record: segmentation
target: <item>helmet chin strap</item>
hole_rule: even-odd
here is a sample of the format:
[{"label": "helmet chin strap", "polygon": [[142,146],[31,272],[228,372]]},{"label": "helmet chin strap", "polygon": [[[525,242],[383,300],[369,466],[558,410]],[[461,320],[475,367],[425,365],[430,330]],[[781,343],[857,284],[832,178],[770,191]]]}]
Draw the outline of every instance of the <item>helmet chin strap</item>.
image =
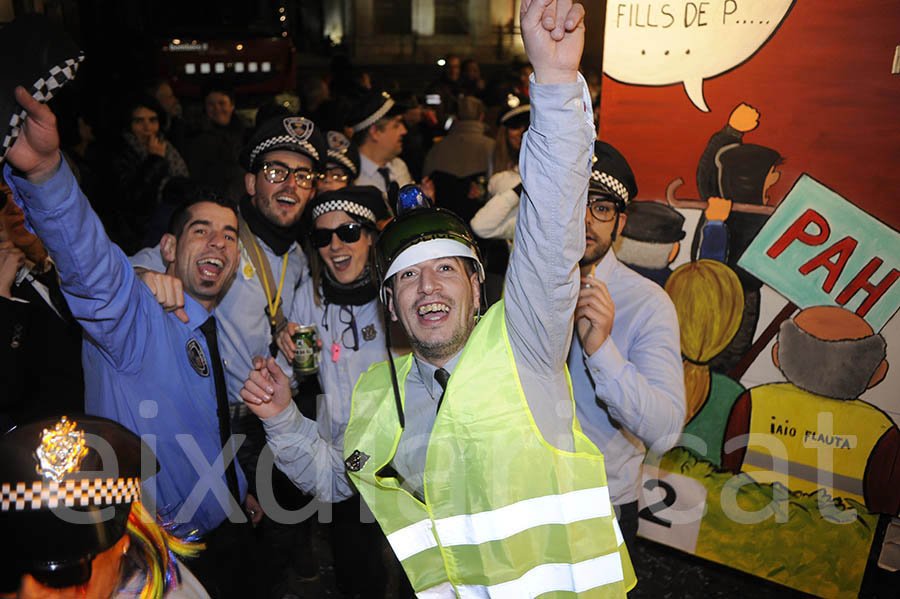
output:
[{"label": "helmet chin strap", "polygon": [[389,368],[394,395],[399,424],[401,429],[405,428],[405,420],[396,369],[391,351],[392,345],[390,330],[390,312],[386,300],[383,304],[383,313],[385,337],[385,343],[387,351]]}]

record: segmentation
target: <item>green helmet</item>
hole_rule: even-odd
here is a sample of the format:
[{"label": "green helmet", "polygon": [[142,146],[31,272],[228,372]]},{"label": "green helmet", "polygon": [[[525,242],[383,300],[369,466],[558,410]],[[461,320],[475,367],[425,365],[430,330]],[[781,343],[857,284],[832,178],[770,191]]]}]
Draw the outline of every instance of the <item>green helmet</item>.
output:
[{"label": "green helmet", "polygon": [[382,300],[386,302],[384,291],[384,283],[400,270],[430,259],[455,256],[472,259],[475,263],[480,282],[484,280],[484,271],[479,250],[473,236],[465,222],[450,210],[421,206],[402,213],[389,223],[380,236],[375,246],[375,258],[376,272],[380,282],[380,292]]}]

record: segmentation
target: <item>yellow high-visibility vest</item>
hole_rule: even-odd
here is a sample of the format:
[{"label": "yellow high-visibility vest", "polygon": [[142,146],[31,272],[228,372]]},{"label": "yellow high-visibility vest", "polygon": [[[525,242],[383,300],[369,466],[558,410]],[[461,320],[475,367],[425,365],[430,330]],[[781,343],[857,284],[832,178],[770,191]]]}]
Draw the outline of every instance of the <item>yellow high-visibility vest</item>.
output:
[{"label": "yellow high-visibility vest", "polygon": [[[560,451],[542,439],[524,396],[508,339],[502,301],[493,306],[475,328],[450,379],[428,443],[424,480],[424,504],[402,488],[397,478],[377,474],[393,459],[401,434],[387,361],[374,365],[359,380],[354,391],[351,417],[345,435],[344,456],[349,459],[348,473],[379,522],[419,598],[493,597],[522,599],[528,597],[621,597],[636,584],[634,574],[609,498],[602,455],[574,422],[575,452]],[[411,354],[395,360],[404,404],[406,379],[412,364]]]}]

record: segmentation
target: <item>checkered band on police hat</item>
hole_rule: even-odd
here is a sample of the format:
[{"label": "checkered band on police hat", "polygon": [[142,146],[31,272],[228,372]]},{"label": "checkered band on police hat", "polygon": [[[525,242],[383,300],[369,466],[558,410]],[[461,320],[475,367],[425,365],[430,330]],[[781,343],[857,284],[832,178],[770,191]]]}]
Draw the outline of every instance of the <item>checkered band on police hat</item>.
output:
[{"label": "checkered band on police hat", "polygon": [[626,204],[629,200],[629,193],[625,185],[613,176],[606,173],[595,170],[591,171],[591,180],[602,184],[611,191],[623,199]]},{"label": "checkered band on police hat", "polygon": [[326,139],[328,144],[327,155],[327,162],[335,163],[348,171],[348,172],[354,179],[359,175],[359,168],[358,164],[359,158],[358,150],[351,145],[351,141],[343,134],[337,131],[331,130],[326,133]]},{"label": "checkered band on police hat", "polygon": [[[56,92],[68,82],[75,78],[78,68],[84,57],[84,53],[79,53],[77,57],[67,59],[61,63],[53,66],[33,83],[29,91],[32,97],[41,102],[46,102],[53,98]],[[9,122],[9,132],[5,135],[0,143],[0,164],[4,160],[8,150],[14,145],[26,117],[26,111],[22,109],[11,115]]]},{"label": "checkered band on police hat", "polygon": [[334,162],[345,168],[355,177],[358,173],[356,167],[350,159],[345,154],[329,149],[327,153],[329,160]]},{"label": "checkered band on police hat", "polygon": [[350,186],[317,194],[311,201],[308,208],[313,219],[329,212],[342,211],[348,214],[362,218],[374,225],[380,221],[390,217],[383,195],[379,189],[373,186]]},{"label": "checkered band on police hat", "polygon": [[0,512],[52,509],[62,506],[71,507],[103,506],[134,502],[139,500],[141,495],[140,478],[127,478],[87,479],[77,480],[70,479],[60,482],[51,480],[35,481],[30,483],[20,482],[14,484],[4,483],[0,486]]},{"label": "checkered band on police hat", "polygon": [[613,146],[597,139],[594,144],[590,181],[589,188],[602,191],[608,191],[618,196],[626,205],[638,195],[638,187],[633,173],[625,157]]},{"label": "checkered band on police hat", "polygon": [[351,201],[343,200],[331,200],[315,206],[312,211],[312,219],[317,218],[323,214],[334,211],[341,211],[358,216],[375,223],[377,219],[373,211],[366,207]]},{"label": "checkered band on police hat", "polygon": [[280,150],[302,154],[310,158],[314,163],[313,168],[317,171],[323,167],[327,146],[324,134],[310,119],[300,116],[275,116],[259,124],[242,150],[240,160],[242,167],[249,172],[257,172],[261,166],[260,159],[265,153]]},{"label": "checkered band on police hat", "polygon": [[297,146],[297,149],[307,154],[317,162],[320,158],[317,149],[307,140],[300,141],[289,135],[283,135],[272,137],[262,141],[253,148],[250,153],[250,161],[252,165],[258,156],[266,152],[271,148],[290,146]]}]

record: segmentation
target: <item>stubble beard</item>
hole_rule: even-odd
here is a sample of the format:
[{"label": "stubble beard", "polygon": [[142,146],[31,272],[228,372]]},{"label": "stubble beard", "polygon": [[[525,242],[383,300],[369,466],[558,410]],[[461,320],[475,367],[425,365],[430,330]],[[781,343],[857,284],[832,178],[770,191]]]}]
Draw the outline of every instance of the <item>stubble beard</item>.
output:
[{"label": "stubble beard", "polygon": [[603,259],[611,247],[611,242],[604,244],[596,244],[592,247],[586,250],[584,255],[579,262],[579,266],[589,266]]},{"label": "stubble beard", "polygon": [[410,343],[416,355],[431,363],[445,361],[458,353],[466,343],[475,325],[473,314],[466,315],[465,322],[470,324],[460,324],[454,331],[450,338],[445,341],[433,342],[424,341],[408,333]]}]

